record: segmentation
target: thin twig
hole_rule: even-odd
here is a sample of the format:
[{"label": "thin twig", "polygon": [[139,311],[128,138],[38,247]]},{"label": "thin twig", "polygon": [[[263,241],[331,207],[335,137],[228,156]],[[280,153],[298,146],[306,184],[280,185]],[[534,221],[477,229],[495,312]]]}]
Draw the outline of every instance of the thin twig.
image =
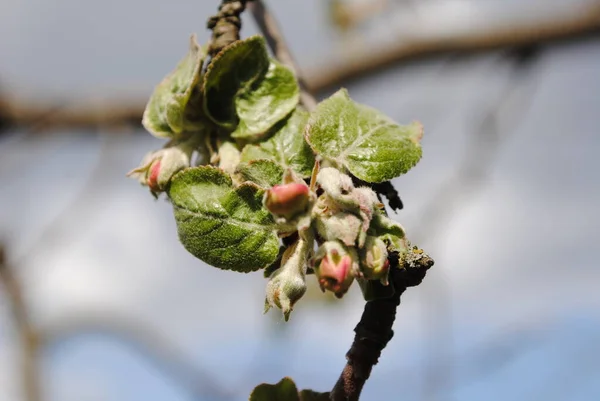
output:
[{"label": "thin twig", "polygon": [[528,21],[516,20],[506,24],[494,24],[468,29],[458,29],[440,32],[423,28],[412,32],[412,38],[402,38],[402,40],[389,41],[383,46],[372,43],[364,46],[353,46],[351,52],[332,57],[308,72],[307,79],[310,89],[314,92],[335,88],[349,81],[383,69],[399,62],[432,55],[454,52],[470,53],[501,48],[538,44],[575,37],[597,35],[600,30],[600,0],[588,5],[574,8],[560,18],[549,20],[542,17],[533,17]]},{"label": "thin twig", "polygon": [[[308,70],[301,81],[305,83],[304,88],[309,88],[311,93],[317,93],[368,75],[397,63],[406,62],[423,57],[452,52],[464,54],[501,48],[510,48],[522,45],[542,44],[568,40],[579,40],[598,33],[600,29],[600,6],[592,5],[581,9],[569,16],[551,21],[523,23],[515,27],[489,27],[475,28],[465,36],[459,33],[429,34],[426,39],[408,39],[395,45],[381,49],[365,48],[355,48],[352,54],[341,56],[333,56],[320,66]],[[9,127],[24,127],[39,132],[62,128],[74,129],[100,125],[105,133],[109,128],[120,125],[130,125],[141,126],[141,118],[146,102],[145,98],[134,102],[125,102],[121,99],[114,99],[100,105],[90,102],[72,101],[68,100],[57,104],[37,104],[33,101],[11,97],[0,93],[0,132]],[[252,9],[257,5],[251,2],[247,6]],[[76,108],[64,106],[77,104]],[[299,70],[294,66],[297,75]]]},{"label": "thin twig", "polygon": [[217,14],[209,18],[207,22],[207,28],[212,30],[212,36],[208,51],[211,57],[217,55],[223,48],[240,39],[241,20],[240,16],[246,7],[247,0],[222,0]]},{"label": "thin twig", "polygon": [[0,243],[0,280],[3,284],[6,291],[6,296],[11,305],[12,313],[20,343],[21,349],[21,377],[24,397],[28,401],[41,401],[41,384],[39,368],[40,368],[39,357],[39,336],[37,331],[31,321],[26,303],[23,296],[22,285],[7,262],[4,249]]},{"label": "thin twig", "polygon": [[402,293],[409,287],[416,286],[420,284],[425,276],[426,272],[434,263],[430,257],[418,250],[411,250],[412,260],[399,267],[397,258],[390,258],[391,263],[390,274],[390,285],[394,286],[395,293],[392,297],[367,302],[360,321],[354,330],[356,334],[351,347],[346,356],[347,362],[338,380],[330,394],[330,400],[335,401],[354,401],[358,400],[363,387],[370,375],[373,366],[377,363],[382,351],[393,336],[392,328]]},{"label": "thin twig", "polygon": [[269,46],[278,60],[285,65],[294,71],[300,87],[300,102],[308,111],[312,111],[316,107],[317,103],[314,97],[309,90],[305,80],[287,45],[282,33],[275,19],[264,4],[262,0],[254,0],[248,4],[248,6],[260,30],[266,39]]}]

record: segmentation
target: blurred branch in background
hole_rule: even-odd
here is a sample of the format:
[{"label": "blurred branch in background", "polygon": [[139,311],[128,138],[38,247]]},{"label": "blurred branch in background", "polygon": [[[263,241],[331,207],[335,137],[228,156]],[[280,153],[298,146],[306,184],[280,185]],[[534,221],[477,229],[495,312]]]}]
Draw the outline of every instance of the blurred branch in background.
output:
[{"label": "blurred branch in background", "polygon": [[87,312],[62,318],[43,328],[44,335],[41,342],[41,347],[46,351],[59,346],[78,337],[91,335],[98,336],[107,336],[135,351],[156,367],[167,376],[187,390],[194,400],[233,400],[237,397],[235,389],[221,387],[218,380],[208,369],[204,369],[191,362],[189,358],[179,351],[162,335],[143,322],[129,316],[120,316],[114,312]]},{"label": "blurred branch in background", "polygon": [[[527,21],[522,19],[505,24],[477,24],[466,29],[463,25],[444,30],[434,30],[435,22],[430,19],[428,24],[415,26],[407,37],[406,33],[394,33],[392,28],[390,35],[398,36],[397,40],[388,40],[385,45],[367,44],[352,47],[352,52],[341,52],[315,68],[307,70],[305,77],[308,89],[315,94],[398,63],[421,57],[452,52],[467,53],[507,47],[512,48],[527,45],[541,44],[558,40],[579,39],[600,32],[600,1],[595,1],[586,6],[574,7],[570,12],[551,19],[533,16]],[[60,128],[81,128],[100,125],[106,131],[118,125],[130,125],[139,126],[146,100],[125,101],[117,99],[101,102],[63,101],[57,104],[45,104],[0,92],[0,131],[12,127],[25,127],[30,133]]]},{"label": "blurred branch in background", "polygon": [[38,327],[30,320],[30,311],[23,294],[23,286],[16,274],[16,268],[9,266],[4,247],[0,243],[0,281],[3,285],[8,303],[11,307],[17,334],[20,344],[22,389],[25,401],[42,401],[41,358],[44,353],[59,345],[76,337],[88,335],[106,335],[136,351],[177,383],[186,388],[194,400],[234,400],[236,395],[236,390],[220,386],[208,369],[203,369],[192,363],[164,337],[147,325],[128,317],[119,316],[113,312],[94,313],[89,311],[60,319],[44,327]]},{"label": "blurred branch in background", "polygon": [[24,298],[22,287],[14,269],[8,263],[6,256],[6,252],[2,244],[0,244],[0,281],[3,285],[5,291],[5,295],[10,305],[17,335],[20,346],[21,357],[20,361],[21,367],[21,371],[20,378],[22,382],[22,391],[26,401],[41,401],[40,355],[39,344],[40,336],[31,321],[28,307]]}]

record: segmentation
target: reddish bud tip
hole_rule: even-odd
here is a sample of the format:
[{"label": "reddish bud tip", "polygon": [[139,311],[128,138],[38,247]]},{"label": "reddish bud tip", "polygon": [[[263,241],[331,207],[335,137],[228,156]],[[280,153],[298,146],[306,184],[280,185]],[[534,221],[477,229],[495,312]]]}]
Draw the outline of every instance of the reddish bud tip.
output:
[{"label": "reddish bud tip", "polygon": [[157,192],[160,191],[158,181],[159,174],[160,172],[161,161],[162,160],[158,159],[154,161],[150,168],[147,180],[147,184],[149,188],[153,191]]},{"label": "reddish bud tip", "polygon": [[265,205],[270,212],[276,215],[287,217],[291,217],[301,212],[305,211],[308,204],[309,196],[309,187],[302,183],[288,183],[290,184],[276,185],[267,191],[265,201]]}]

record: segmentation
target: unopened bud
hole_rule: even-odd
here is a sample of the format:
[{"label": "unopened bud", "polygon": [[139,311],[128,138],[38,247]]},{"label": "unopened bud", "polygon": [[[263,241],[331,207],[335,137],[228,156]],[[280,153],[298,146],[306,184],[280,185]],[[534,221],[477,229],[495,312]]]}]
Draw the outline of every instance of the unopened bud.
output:
[{"label": "unopened bud", "polygon": [[329,216],[327,212],[316,215],[315,224],[316,229],[320,237],[327,241],[339,239],[345,246],[356,246],[357,240],[364,224],[359,217],[353,214],[345,212],[339,212]]},{"label": "unopened bud", "polygon": [[265,313],[273,306],[279,307],[282,311],[284,315],[284,320],[288,320],[292,311],[294,304],[303,296],[306,291],[305,274],[308,255],[310,249],[307,241],[301,239],[285,250],[282,258],[281,267],[271,274],[266,290]]},{"label": "unopened bud", "polygon": [[309,200],[309,187],[303,183],[295,183],[276,185],[267,191],[264,202],[266,208],[275,215],[290,218],[302,212],[306,211]]},{"label": "unopened bud", "polygon": [[367,236],[364,247],[361,251],[361,269],[364,277],[370,280],[380,280],[383,285],[387,285],[388,283],[389,264],[387,247],[384,241],[374,236]]},{"label": "unopened bud", "polygon": [[327,241],[321,245],[315,256],[314,265],[314,269],[322,291],[328,290],[333,292],[340,299],[348,290],[358,272],[358,258],[355,249],[346,247],[338,241]]},{"label": "unopened bud", "polygon": [[155,152],[150,153],[144,157],[143,161],[139,167],[129,172],[128,175],[135,178],[144,185],[148,186],[153,193],[165,191],[171,179],[178,171],[190,166],[190,160],[193,148],[182,143],[182,145],[165,148]]}]

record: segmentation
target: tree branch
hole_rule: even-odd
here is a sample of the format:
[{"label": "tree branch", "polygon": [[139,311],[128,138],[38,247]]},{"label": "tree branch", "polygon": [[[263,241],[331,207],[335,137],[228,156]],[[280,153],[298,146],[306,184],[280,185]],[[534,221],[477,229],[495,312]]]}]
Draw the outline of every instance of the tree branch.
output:
[{"label": "tree branch", "polygon": [[[568,15],[549,21],[538,22],[534,20],[520,23],[514,26],[474,28],[467,33],[457,32],[431,33],[403,41],[383,48],[375,49],[371,47],[355,48],[351,54],[333,56],[322,65],[307,71],[305,75],[305,87],[316,93],[368,75],[397,63],[404,62],[422,57],[452,52],[469,54],[478,51],[515,47],[526,45],[550,43],[561,40],[577,40],[593,35],[597,35],[600,30],[600,6],[595,4],[585,7],[580,7]],[[145,98],[134,102],[125,102],[121,99],[115,99],[104,104],[94,104],[93,102],[67,101],[55,104],[38,104],[28,100],[9,97],[0,93],[0,131],[10,127],[25,127],[31,131],[38,132],[61,128],[75,129],[100,125],[105,129],[124,124],[141,127],[141,118],[146,102]],[[273,19],[263,14],[265,34],[269,42],[272,32],[279,32],[276,26],[268,22]],[[261,11],[253,9],[261,6],[262,2],[248,3],[253,15]],[[281,47],[276,46],[272,51],[281,53]],[[300,71],[294,66],[297,76]],[[273,35],[274,39],[282,35]],[[69,107],[75,103],[78,107]],[[276,43],[284,43],[281,39]]]},{"label": "tree branch", "polygon": [[373,367],[377,363],[382,351],[393,336],[392,326],[394,322],[401,295],[409,287],[420,285],[427,271],[435,262],[421,250],[411,249],[409,256],[401,267],[397,257],[390,256],[391,265],[390,270],[390,285],[394,286],[395,294],[391,297],[367,302],[360,321],[354,330],[356,334],[351,347],[346,356],[347,362],[338,380],[330,394],[330,400],[335,401],[354,401],[358,400],[363,387],[370,374]]},{"label": "tree branch", "polygon": [[241,20],[240,15],[245,9],[247,0],[222,0],[217,14],[209,18],[207,22],[207,28],[212,30],[212,36],[208,51],[211,57],[215,56],[224,48],[230,44],[240,39],[239,33],[241,26]]},{"label": "tree branch", "polygon": [[6,295],[12,309],[12,313],[20,343],[21,349],[21,373],[23,392],[24,396],[27,401],[41,401],[39,362],[39,336],[30,319],[27,306],[23,296],[21,284],[6,261],[6,257],[3,246],[0,243],[0,280],[3,284],[6,291]]},{"label": "tree branch", "polygon": [[280,29],[275,19],[266,7],[262,0],[253,0],[248,6],[260,30],[266,39],[269,46],[273,52],[275,57],[282,63],[294,71],[300,87],[300,103],[305,106],[307,110],[311,111],[316,107],[317,103],[314,97],[310,92],[304,78],[287,45]]}]

